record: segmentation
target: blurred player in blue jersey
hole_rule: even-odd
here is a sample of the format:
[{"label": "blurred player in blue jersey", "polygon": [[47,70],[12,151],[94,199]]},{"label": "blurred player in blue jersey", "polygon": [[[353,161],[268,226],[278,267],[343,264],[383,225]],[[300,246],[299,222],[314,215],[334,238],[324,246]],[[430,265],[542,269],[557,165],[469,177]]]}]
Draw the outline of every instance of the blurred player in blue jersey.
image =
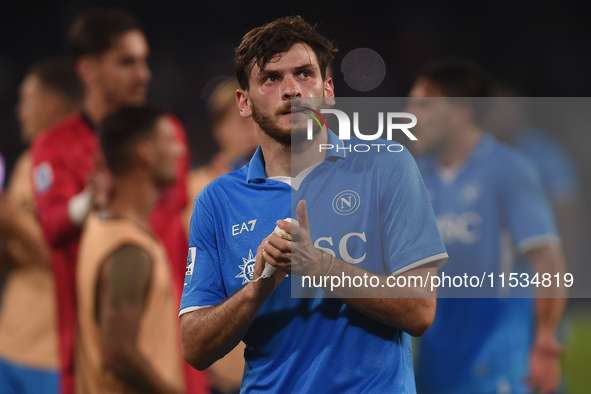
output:
[{"label": "blurred player in blue jersey", "polygon": [[[434,316],[436,304],[431,292],[415,288],[405,292],[395,289],[389,295],[416,298],[349,298],[337,288],[333,294],[340,298],[291,298],[291,282],[303,275],[362,276],[371,272],[383,281],[391,275],[424,277],[436,274],[437,269],[447,258],[421,178],[412,156],[406,151],[387,154],[359,154],[350,149],[355,140],[342,141],[327,128],[318,128],[312,140],[306,141],[306,115],[292,110],[291,100],[306,97],[334,97],[334,86],[326,71],[337,49],[298,16],[277,20],[247,33],[236,52],[235,67],[240,87],[235,96],[242,116],[254,118],[260,145],[251,162],[241,169],[222,176],[206,186],[196,198],[191,224],[188,262],[180,313],[184,357],[195,368],[204,369],[228,352],[242,339],[246,345],[242,392],[279,393],[416,393],[410,335],[421,335],[428,329]],[[294,237],[291,242],[273,232],[276,224]],[[276,268],[269,278],[260,278],[266,261]],[[319,143],[339,146],[339,151],[318,151]],[[298,219],[300,226],[281,220],[291,216]],[[294,152],[307,156],[305,160],[291,159]]]},{"label": "blurred player in blue jersey", "polygon": [[[579,180],[575,165],[564,145],[557,139],[543,130],[533,126],[528,118],[526,109],[527,99],[520,96],[516,90],[508,86],[496,85],[493,90],[495,96],[492,100],[491,107],[486,118],[486,126],[498,139],[514,146],[526,154],[536,165],[540,173],[543,185],[554,212],[559,232],[561,237],[566,258],[570,268],[578,267],[582,264],[585,255],[584,248],[585,240],[588,234],[584,220],[586,213],[582,199]],[[540,106],[547,102],[531,98],[531,102]]]},{"label": "blurred player in blue jersey", "polygon": [[[449,61],[432,64],[420,74],[410,93],[409,111],[417,116],[415,152],[424,156],[419,163],[443,239],[450,256],[444,271],[447,276],[480,273],[524,272],[526,268],[511,256],[511,246],[532,265],[530,272],[561,272],[564,264],[559,239],[556,234],[552,213],[535,166],[522,153],[497,141],[480,127],[485,111],[485,99],[469,99],[490,96],[490,85],[487,76],[477,67],[469,63]],[[439,298],[436,318],[430,330],[421,338],[417,370],[417,386],[420,393],[525,393],[536,390],[542,393],[552,393],[560,381],[559,357],[562,348],[554,337],[564,308],[564,298]],[[564,293],[559,289],[534,290],[533,286],[519,296],[559,296]],[[447,294],[439,288],[439,296]]]}]

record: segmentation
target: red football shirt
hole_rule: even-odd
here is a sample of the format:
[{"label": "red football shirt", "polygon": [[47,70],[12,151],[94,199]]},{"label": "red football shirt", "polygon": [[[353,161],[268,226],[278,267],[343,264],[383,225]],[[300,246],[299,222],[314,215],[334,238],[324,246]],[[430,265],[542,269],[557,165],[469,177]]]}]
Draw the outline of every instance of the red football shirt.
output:
[{"label": "red football shirt", "polygon": [[[34,180],[36,207],[40,222],[45,236],[52,248],[53,258],[52,263],[56,282],[58,309],[58,324],[60,340],[60,357],[62,378],[61,387],[61,394],[74,394],[73,376],[76,335],[76,262],[81,230],[70,222],[67,210],[69,200],[84,189],[95,167],[95,160],[100,151],[98,137],[93,127],[83,113],[77,112],[52,127],[35,140],[31,149],[34,165]],[[187,203],[186,181],[190,163],[189,159],[187,138],[183,127],[176,117],[169,116],[175,127],[178,138],[186,148],[186,154],[178,161],[178,182],[163,190],[160,200],[151,217],[151,224],[154,232],[162,241],[167,251],[171,265],[173,283],[179,303],[184,281],[188,244],[181,220],[181,213]],[[205,375],[201,374],[199,378],[195,380],[195,372],[191,371],[186,378],[192,382],[191,393],[208,393]]]}]

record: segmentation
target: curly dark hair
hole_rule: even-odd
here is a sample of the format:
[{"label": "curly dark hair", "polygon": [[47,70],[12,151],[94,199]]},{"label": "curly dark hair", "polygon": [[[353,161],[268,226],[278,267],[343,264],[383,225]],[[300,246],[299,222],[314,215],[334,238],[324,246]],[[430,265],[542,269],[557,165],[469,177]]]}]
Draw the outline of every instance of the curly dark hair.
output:
[{"label": "curly dark hair", "polygon": [[311,26],[299,16],[290,16],[281,18],[251,30],[244,36],[240,45],[236,50],[234,60],[235,73],[241,88],[247,90],[249,86],[249,75],[255,65],[262,69],[267,65],[274,56],[287,52],[297,43],[307,44],[316,54],[319,64],[322,78],[326,78],[326,70],[333,60],[335,54],[338,50],[331,41],[318,33],[315,26]]}]

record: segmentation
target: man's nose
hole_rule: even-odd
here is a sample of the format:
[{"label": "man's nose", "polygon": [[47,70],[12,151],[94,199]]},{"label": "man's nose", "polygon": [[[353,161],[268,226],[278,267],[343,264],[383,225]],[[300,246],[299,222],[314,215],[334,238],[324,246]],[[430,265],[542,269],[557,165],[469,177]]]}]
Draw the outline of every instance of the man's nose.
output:
[{"label": "man's nose", "polygon": [[152,75],[149,67],[146,61],[142,61],[137,63],[136,71],[138,78],[142,80],[143,82],[148,83],[151,79]]},{"label": "man's nose", "polygon": [[283,92],[282,96],[286,99],[296,97],[301,97],[302,95],[301,89],[299,84],[292,75],[284,78],[283,82]]}]

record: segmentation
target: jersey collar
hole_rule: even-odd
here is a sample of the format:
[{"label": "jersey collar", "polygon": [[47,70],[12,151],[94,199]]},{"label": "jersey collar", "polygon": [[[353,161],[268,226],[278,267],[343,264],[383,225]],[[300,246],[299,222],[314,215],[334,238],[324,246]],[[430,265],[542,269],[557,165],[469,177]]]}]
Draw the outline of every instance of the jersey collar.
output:
[{"label": "jersey collar", "polygon": [[[256,183],[265,183],[267,178],[265,173],[263,153],[260,144],[250,161],[247,176],[247,183],[255,182]],[[325,160],[333,161],[339,158],[346,159],[346,152],[344,148],[344,142],[338,138],[339,137],[328,128],[328,144],[329,144],[339,148],[327,150],[327,154]]]}]

